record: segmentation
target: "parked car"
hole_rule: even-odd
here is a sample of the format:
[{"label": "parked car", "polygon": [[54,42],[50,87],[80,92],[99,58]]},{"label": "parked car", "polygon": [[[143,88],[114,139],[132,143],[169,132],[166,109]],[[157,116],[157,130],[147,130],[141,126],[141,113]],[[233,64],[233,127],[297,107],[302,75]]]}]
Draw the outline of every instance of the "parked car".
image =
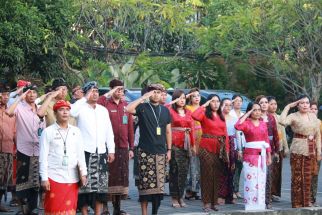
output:
[{"label": "parked car", "polygon": [[[233,95],[238,94],[240,94],[236,92],[227,90],[200,90],[201,100],[201,104],[204,104],[207,100],[207,99],[210,94],[217,94],[220,98],[221,99],[227,98],[232,99]],[[241,96],[243,99],[243,104],[241,108],[242,111],[245,112],[247,108],[248,103],[251,102],[252,102],[252,100],[245,96],[241,94]],[[171,96],[173,94],[174,90],[175,89],[169,89],[168,92]],[[186,95],[190,90],[191,89],[189,89],[182,89]]]}]

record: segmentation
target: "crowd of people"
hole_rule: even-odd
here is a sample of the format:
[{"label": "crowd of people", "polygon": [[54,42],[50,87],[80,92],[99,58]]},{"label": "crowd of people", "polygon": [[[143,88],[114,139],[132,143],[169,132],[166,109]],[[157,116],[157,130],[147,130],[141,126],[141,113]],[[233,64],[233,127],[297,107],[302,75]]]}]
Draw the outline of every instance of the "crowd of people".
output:
[{"label": "crowd of people", "polygon": [[[285,156],[290,156],[291,172],[291,198],[293,208],[318,206],[316,198],[321,155],[321,141],[322,125],[317,116],[318,104],[311,101],[308,96],[303,95],[285,107],[280,116],[277,112],[277,102],[274,97],[261,95],[248,105],[246,113],[241,112],[243,97],[237,94],[230,98],[221,98],[215,94],[209,95],[206,103],[201,104],[199,89],[193,87],[187,95],[180,89],[174,90],[171,103],[166,103],[167,91],[161,84],[151,84],[142,90],[142,96],[129,104],[124,100],[125,90],[123,82],[117,79],[111,80],[109,84],[110,90],[100,97],[97,83],[93,81],[86,83],[83,87],[77,86],[72,89],[72,100],[68,101],[68,87],[66,81],[60,78],[54,80],[51,86],[45,89],[44,95],[39,95],[37,86],[27,81],[19,80],[16,89],[12,90],[6,85],[0,86],[0,182],[0,200],[11,191],[12,195],[11,206],[20,206],[20,214],[35,214],[36,207],[44,209],[44,213],[49,215],[64,214],[74,214],[78,211],[85,215],[89,213],[90,206],[96,214],[111,214],[107,202],[112,202],[114,215],[124,215],[132,212],[122,210],[121,203],[129,194],[129,160],[134,158],[133,172],[143,215],[147,215],[148,203],[152,203],[152,214],[157,214],[165,193],[165,185],[168,184],[173,208],[187,207],[188,201],[201,199],[203,212],[218,211],[217,205],[228,204],[235,204],[237,199],[243,199],[246,210],[263,210],[272,208],[272,203],[281,199],[282,171],[282,163]],[[292,139],[289,147],[286,129],[287,125],[291,129]],[[244,180],[243,193],[239,189],[239,180]],[[11,210],[0,204],[0,212],[6,212]],[[242,169],[244,178],[240,179]],[[289,114],[290,109],[297,109]]]}]

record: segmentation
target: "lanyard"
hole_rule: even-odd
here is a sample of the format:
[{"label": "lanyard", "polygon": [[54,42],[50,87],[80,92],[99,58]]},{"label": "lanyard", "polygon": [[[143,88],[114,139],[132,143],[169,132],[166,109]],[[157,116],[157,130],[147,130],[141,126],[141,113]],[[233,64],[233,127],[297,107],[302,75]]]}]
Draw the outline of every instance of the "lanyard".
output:
[{"label": "lanyard", "polygon": [[152,111],[154,116],[157,123],[157,127],[159,127],[159,123],[161,112],[161,106],[159,106],[159,116],[157,119],[156,114],[153,108],[150,103],[148,103]]},{"label": "lanyard", "polygon": [[65,140],[59,130],[58,128],[58,133],[59,133],[63,141],[64,145],[64,155],[66,156],[67,152],[66,148],[67,150],[66,146],[66,142],[68,135],[70,129],[68,127],[67,133],[65,137]]}]

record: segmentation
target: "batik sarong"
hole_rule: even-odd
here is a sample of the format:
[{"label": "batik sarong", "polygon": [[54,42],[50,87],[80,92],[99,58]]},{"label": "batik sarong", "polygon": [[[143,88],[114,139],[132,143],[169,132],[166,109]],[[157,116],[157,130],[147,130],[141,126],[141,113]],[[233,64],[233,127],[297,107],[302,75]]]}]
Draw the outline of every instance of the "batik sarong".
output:
[{"label": "batik sarong", "polygon": [[318,177],[321,164],[321,162],[320,160],[317,164],[317,174],[313,174],[312,176],[311,189],[311,194],[312,192],[311,199],[312,203],[316,203],[316,199],[318,187]]},{"label": "batik sarong", "polygon": [[310,206],[311,202],[311,189],[312,167],[312,159],[311,157],[293,153],[292,152],[290,157],[291,169],[291,196],[292,206],[293,208],[306,207]]},{"label": "batik sarong", "polygon": [[279,158],[279,162],[277,162],[278,160],[276,159],[273,160],[272,167],[272,181],[271,194],[275,196],[281,197],[281,193],[282,175],[282,171],[283,157],[282,152],[279,152]]},{"label": "batik sarong", "polygon": [[142,150],[142,149],[138,148],[138,163],[139,181],[138,188],[140,197],[139,200],[142,201],[153,201],[156,197],[160,200],[163,199],[164,189],[165,189],[166,167],[166,154],[151,154]]},{"label": "batik sarong", "polygon": [[47,191],[45,195],[44,206],[45,214],[48,215],[75,215],[76,213],[77,202],[78,190],[78,183],[59,183],[49,179],[50,187],[50,191]]},{"label": "batik sarong", "polygon": [[88,173],[87,178],[88,182],[86,186],[81,188],[79,191],[78,203],[78,207],[88,206],[95,207],[95,202],[107,203],[108,183],[108,170],[107,155],[106,153],[102,154],[85,152],[85,157],[87,168]]},{"label": "batik sarong", "polygon": [[12,185],[13,181],[13,155],[9,153],[0,153],[0,190],[2,191],[6,191],[9,185]]},{"label": "batik sarong", "polygon": [[200,190],[200,161],[198,156],[191,156],[189,159],[189,167],[188,172],[187,183],[186,188],[187,192],[191,192],[198,193]]},{"label": "batik sarong", "polygon": [[272,195],[271,191],[272,185],[272,165],[268,166],[267,165],[266,172],[266,186],[265,190],[266,188],[265,195],[265,204],[268,205],[272,203]]},{"label": "batik sarong", "polygon": [[111,163],[109,165],[109,172],[108,189],[108,193],[111,194],[120,195],[124,195],[124,196],[128,194],[129,178],[129,153],[128,149],[119,148],[115,148],[115,160]]},{"label": "batik sarong", "polygon": [[139,170],[138,163],[138,149],[136,146],[134,150],[133,166],[133,175],[135,182],[135,186],[138,186],[139,182],[139,175],[138,171],[139,173],[138,168]]},{"label": "batik sarong", "polygon": [[170,194],[171,196],[179,199],[183,197],[185,189],[186,180],[188,172],[189,162],[189,154],[187,150],[173,146],[172,147],[170,165],[169,180],[169,184]]},{"label": "batik sarong", "polygon": [[[198,193],[200,190],[200,161],[198,156],[196,156],[192,155],[189,159],[189,166],[187,180],[186,184],[186,188],[187,192],[191,192]],[[199,150],[199,145],[201,138],[202,134],[202,130],[199,122],[198,121],[194,121],[198,124],[195,127],[195,144],[196,152],[200,151]]]},{"label": "batik sarong", "polygon": [[205,203],[209,203],[213,205],[217,204],[218,198],[218,190],[219,182],[218,180],[219,176],[219,172],[223,171],[223,170],[219,168],[222,166],[221,160],[219,158],[219,154],[209,153],[206,149],[200,148],[199,153],[200,164],[201,176],[201,194],[202,202]]},{"label": "batik sarong", "polygon": [[18,151],[17,154],[17,170],[16,193],[18,198],[19,198],[23,205],[27,205],[28,207],[28,211],[31,211],[37,207],[39,187],[40,186],[39,177],[39,157],[37,156],[28,156]]},{"label": "batik sarong", "polygon": [[220,172],[219,183],[218,197],[225,199],[226,203],[232,203],[233,199],[233,190],[234,192],[233,185],[233,181],[235,170],[231,168],[235,163],[237,157],[236,152],[234,148],[235,143],[234,142],[234,136],[229,136],[230,151],[229,152],[229,164],[221,162],[222,164],[221,168],[224,170]]}]

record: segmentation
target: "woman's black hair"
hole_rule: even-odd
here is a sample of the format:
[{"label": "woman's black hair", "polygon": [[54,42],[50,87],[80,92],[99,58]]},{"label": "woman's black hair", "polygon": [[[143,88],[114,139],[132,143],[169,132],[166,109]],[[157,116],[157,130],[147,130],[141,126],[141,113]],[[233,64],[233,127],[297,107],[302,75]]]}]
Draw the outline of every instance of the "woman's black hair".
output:
[{"label": "woman's black hair", "polygon": [[308,99],[311,104],[311,100],[309,96],[304,94],[299,95],[296,99],[296,101],[300,100],[304,98],[308,98]]},{"label": "woman's black hair", "polygon": [[229,98],[223,98],[220,103],[220,107],[221,111],[224,104],[225,101],[227,100],[231,101],[231,99]]},{"label": "woman's black hair", "polygon": [[[257,102],[251,102],[249,103],[248,103],[246,111],[246,113],[250,111],[250,109],[251,111],[254,105],[259,105],[259,106],[261,105]],[[250,116],[249,115],[249,117],[250,117]]]},{"label": "woman's black hair", "polygon": [[237,97],[241,98],[242,102],[243,100],[243,99],[241,95],[239,94],[235,94],[233,95],[231,100],[233,100],[237,98]]},{"label": "woman's black hair", "polygon": [[266,97],[268,101],[269,102],[273,100],[277,101],[275,100],[277,99],[273,96],[268,96]]},{"label": "woman's black hair", "polygon": [[[206,117],[210,119],[213,119],[213,112],[211,108],[210,103],[206,108],[205,113]],[[223,115],[220,106],[217,111],[217,113],[222,121],[225,121],[225,119]],[[221,101],[219,96],[216,94],[211,94],[207,97],[207,101],[211,100],[213,97],[217,97],[219,99],[219,103]]]},{"label": "woman's black hair", "polygon": [[[311,100],[309,96],[304,94],[301,94],[297,97],[296,97],[295,101],[298,101],[305,98],[308,98],[310,104],[311,102]],[[294,113],[298,111],[299,111],[298,106],[295,107],[290,109],[289,113]]]},{"label": "woman's black hair", "polygon": [[[184,91],[177,89],[173,92],[172,97],[172,101],[173,101],[178,98],[182,96],[182,95],[186,95],[184,93]],[[177,112],[178,105],[175,103],[173,103],[172,106],[173,110],[175,110]]]}]

